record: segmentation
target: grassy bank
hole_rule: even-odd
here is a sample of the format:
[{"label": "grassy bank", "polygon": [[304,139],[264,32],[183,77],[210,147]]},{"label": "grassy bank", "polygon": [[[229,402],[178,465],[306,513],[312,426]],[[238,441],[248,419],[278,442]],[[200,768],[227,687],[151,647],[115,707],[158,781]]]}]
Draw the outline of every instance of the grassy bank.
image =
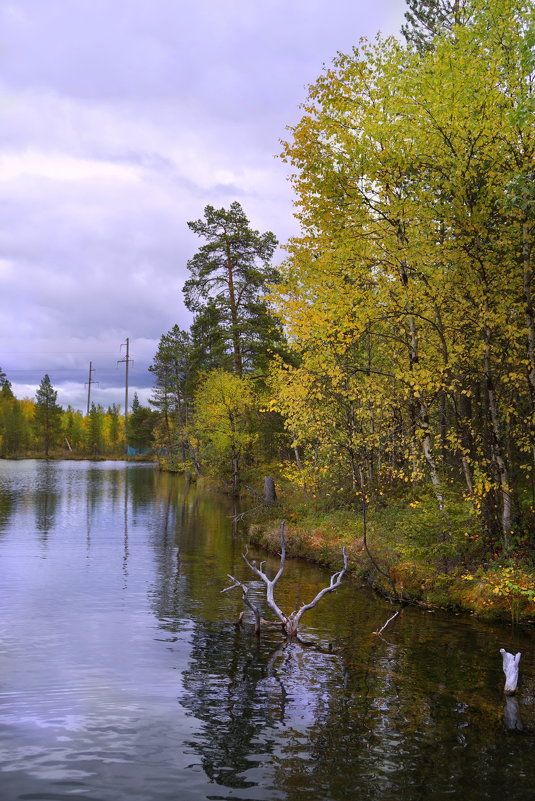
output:
[{"label": "grassy bank", "polygon": [[439,513],[432,497],[406,495],[402,498],[391,498],[387,504],[379,495],[368,508],[365,546],[363,512],[323,510],[312,500],[293,504],[286,496],[277,506],[261,512],[257,510],[249,527],[250,541],[272,552],[279,551],[279,522],[286,518],[286,540],[288,555],[308,559],[335,571],[341,568],[341,548],[346,546],[350,562],[350,573],[355,580],[368,583],[381,593],[392,595],[394,591],[399,598],[435,607],[467,612],[488,619],[529,622],[535,622],[535,563],[531,548],[519,537],[506,555],[497,544],[493,547],[482,536],[468,505],[459,497],[448,497],[445,513]]}]

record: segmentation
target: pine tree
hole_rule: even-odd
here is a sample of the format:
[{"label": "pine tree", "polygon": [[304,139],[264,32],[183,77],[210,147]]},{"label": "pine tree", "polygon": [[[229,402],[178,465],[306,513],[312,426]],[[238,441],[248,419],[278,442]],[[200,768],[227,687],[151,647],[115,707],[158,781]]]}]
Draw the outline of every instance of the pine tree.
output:
[{"label": "pine tree", "polygon": [[99,403],[98,407],[93,401],[87,420],[86,443],[87,450],[94,456],[101,454],[104,448],[104,412],[103,408]]},{"label": "pine tree", "polygon": [[0,366],[0,396],[5,399],[13,399],[14,397],[12,390],[12,386],[5,373]]},{"label": "pine tree", "polygon": [[407,23],[402,26],[401,30],[408,44],[414,46],[417,50],[424,51],[432,48],[434,38],[443,31],[450,30],[456,25],[465,24],[469,18],[469,0],[405,0],[410,10],[405,13]]},{"label": "pine tree", "polygon": [[203,219],[187,223],[191,230],[207,241],[187,264],[192,276],[184,285],[185,304],[196,315],[192,330],[197,354],[207,353],[208,362],[202,364],[202,368],[221,367],[231,369],[239,376],[265,365],[269,351],[280,347],[283,342],[282,328],[270,312],[262,296],[269,284],[278,281],[278,273],[270,264],[278,242],[272,232],[261,233],[252,229],[240,204],[234,201],[228,210],[206,206]]},{"label": "pine tree", "polygon": [[5,419],[5,436],[4,443],[6,456],[14,456],[22,454],[27,450],[29,439],[29,429],[28,424],[22,410],[20,402],[13,398]]},{"label": "pine tree", "polygon": [[193,388],[195,357],[190,334],[176,325],[167,333],[162,335],[153,363],[149,368],[155,379],[154,390],[149,402],[157,410],[159,419],[155,432],[157,446],[170,452],[178,448],[184,461],[188,450],[187,440],[184,429],[188,421]]},{"label": "pine tree", "polygon": [[136,449],[143,450],[150,447],[152,439],[152,432],[154,424],[154,413],[147,407],[141,406],[137,393],[134,393],[133,401],[131,408],[132,410],[129,416],[128,435],[129,443]]},{"label": "pine tree", "polygon": [[36,393],[34,421],[35,432],[38,439],[42,440],[45,455],[48,459],[50,448],[56,444],[59,438],[61,429],[61,418],[62,410],[61,406],[57,404],[57,391],[54,390],[48,374],[45,374]]}]

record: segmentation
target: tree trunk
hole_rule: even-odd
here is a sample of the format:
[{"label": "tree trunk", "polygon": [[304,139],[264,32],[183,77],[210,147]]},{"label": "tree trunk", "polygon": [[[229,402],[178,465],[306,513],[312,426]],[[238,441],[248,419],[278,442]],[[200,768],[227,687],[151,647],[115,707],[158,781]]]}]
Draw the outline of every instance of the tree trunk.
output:
[{"label": "tree trunk", "polygon": [[502,508],[501,521],[504,548],[507,550],[510,546],[511,514],[512,507],[511,496],[511,490],[507,465],[503,455],[499,417],[491,369],[491,358],[490,349],[491,335],[490,330],[487,326],[484,331],[485,343],[484,369],[487,397],[491,427],[491,442],[492,458],[497,470],[499,482]]},{"label": "tree trunk", "polygon": [[237,497],[239,495],[240,483],[239,458],[234,445],[232,447],[232,492],[234,497]]},{"label": "tree trunk", "polygon": [[[411,388],[411,420],[415,429],[419,426],[421,433],[421,444],[423,453],[429,472],[434,491],[440,511],[444,511],[444,500],[440,481],[433,453],[431,431],[427,409],[422,398]],[[412,302],[407,299],[406,310],[408,315],[409,335],[409,371],[414,371],[419,361],[418,346],[418,334],[412,309]],[[402,283],[408,291],[409,281],[406,263],[402,262],[401,271]],[[404,235],[400,233],[398,237],[400,243],[404,243]]]},{"label": "tree trunk", "polygon": [[275,503],[277,499],[274,480],[272,477],[266,476],[264,480],[264,503],[267,505],[271,505]]},{"label": "tree trunk", "polygon": [[285,519],[281,523],[279,535],[281,548],[279,570],[273,579],[269,579],[263,569],[263,561],[258,567],[255,561],[250,562],[246,553],[242,555],[248,567],[266,584],[266,602],[281,623],[289,639],[297,637],[299,624],[304,613],[317,605],[324,595],[338,588],[348,568],[348,559],[345,546],[342,550],[343,560],[343,566],[342,570],[332,575],[329,586],[320,590],[311,602],[303,605],[298,609],[293,611],[288,615],[284,613],[275,601],[274,592],[277,583],[284,571],[286,554],[285,535]]},{"label": "tree trunk", "polygon": [[243,373],[243,363],[241,351],[241,345],[239,333],[238,318],[238,310],[234,285],[233,263],[229,248],[227,245],[227,269],[229,293],[232,331],[232,336],[234,355],[234,362],[236,374],[241,377]]},{"label": "tree trunk", "polygon": [[422,447],[425,459],[428,467],[431,480],[440,511],[444,511],[444,503],[441,484],[432,450],[432,441],[429,420],[427,410],[423,402],[420,402],[420,414],[419,419],[420,429],[422,433]]},{"label": "tree trunk", "polygon": [[532,293],[532,267],[531,263],[532,241],[527,222],[524,220],[522,228],[523,285],[524,293],[527,334],[527,347],[529,364],[528,371],[528,379],[531,403],[530,433],[533,464],[535,469],[535,317]]}]

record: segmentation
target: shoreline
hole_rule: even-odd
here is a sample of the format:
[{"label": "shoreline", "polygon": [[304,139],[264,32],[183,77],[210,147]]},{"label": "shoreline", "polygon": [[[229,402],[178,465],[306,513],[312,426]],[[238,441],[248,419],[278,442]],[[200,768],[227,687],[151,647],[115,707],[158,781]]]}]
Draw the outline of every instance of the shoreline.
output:
[{"label": "shoreline", "polygon": [[[366,551],[363,538],[341,533],[330,527],[310,527],[306,521],[296,523],[286,518],[285,539],[287,557],[301,558],[335,572],[340,569],[342,547],[346,547],[349,559],[348,577],[398,604],[412,604],[449,613],[472,615],[486,621],[515,624],[535,625],[535,602],[514,587],[513,583],[495,584],[492,572],[477,571],[474,576],[463,567],[452,568],[444,572],[429,570],[429,563],[421,564],[414,560],[394,559],[392,555],[381,550],[375,537],[369,544],[374,559],[385,573],[381,575],[376,569]],[[279,554],[279,521],[273,518],[265,521],[253,520],[248,524],[246,537],[249,542],[273,554]],[[396,589],[397,598],[392,599],[392,586]]]}]

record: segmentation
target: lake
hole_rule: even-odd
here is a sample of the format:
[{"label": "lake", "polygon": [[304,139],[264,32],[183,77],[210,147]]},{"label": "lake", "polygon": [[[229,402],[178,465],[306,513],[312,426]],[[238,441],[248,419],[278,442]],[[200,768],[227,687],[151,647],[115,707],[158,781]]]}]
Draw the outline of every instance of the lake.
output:
[{"label": "lake", "polygon": [[[235,626],[242,604],[239,591],[223,593],[230,573],[247,582],[253,578],[242,559],[246,541],[233,523],[231,502],[144,463],[21,461],[0,461],[0,797],[2,801],[83,799],[87,801],[314,800],[434,801],[440,799],[531,801],[535,796],[535,656],[533,627],[486,624],[467,617],[407,607],[380,637],[374,634],[393,613],[389,604],[348,581],[302,618],[302,643],[287,644],[277,629],[256,637],[250,624]],[[330,580],[327,571],[298,560],[289,560],[275,596],[285,611],[310,600]],[[522,652],[520,687],[515,699],[504,699],[500,647]],[[262,586],[254,579],[252,593],[263,604]]]}]

